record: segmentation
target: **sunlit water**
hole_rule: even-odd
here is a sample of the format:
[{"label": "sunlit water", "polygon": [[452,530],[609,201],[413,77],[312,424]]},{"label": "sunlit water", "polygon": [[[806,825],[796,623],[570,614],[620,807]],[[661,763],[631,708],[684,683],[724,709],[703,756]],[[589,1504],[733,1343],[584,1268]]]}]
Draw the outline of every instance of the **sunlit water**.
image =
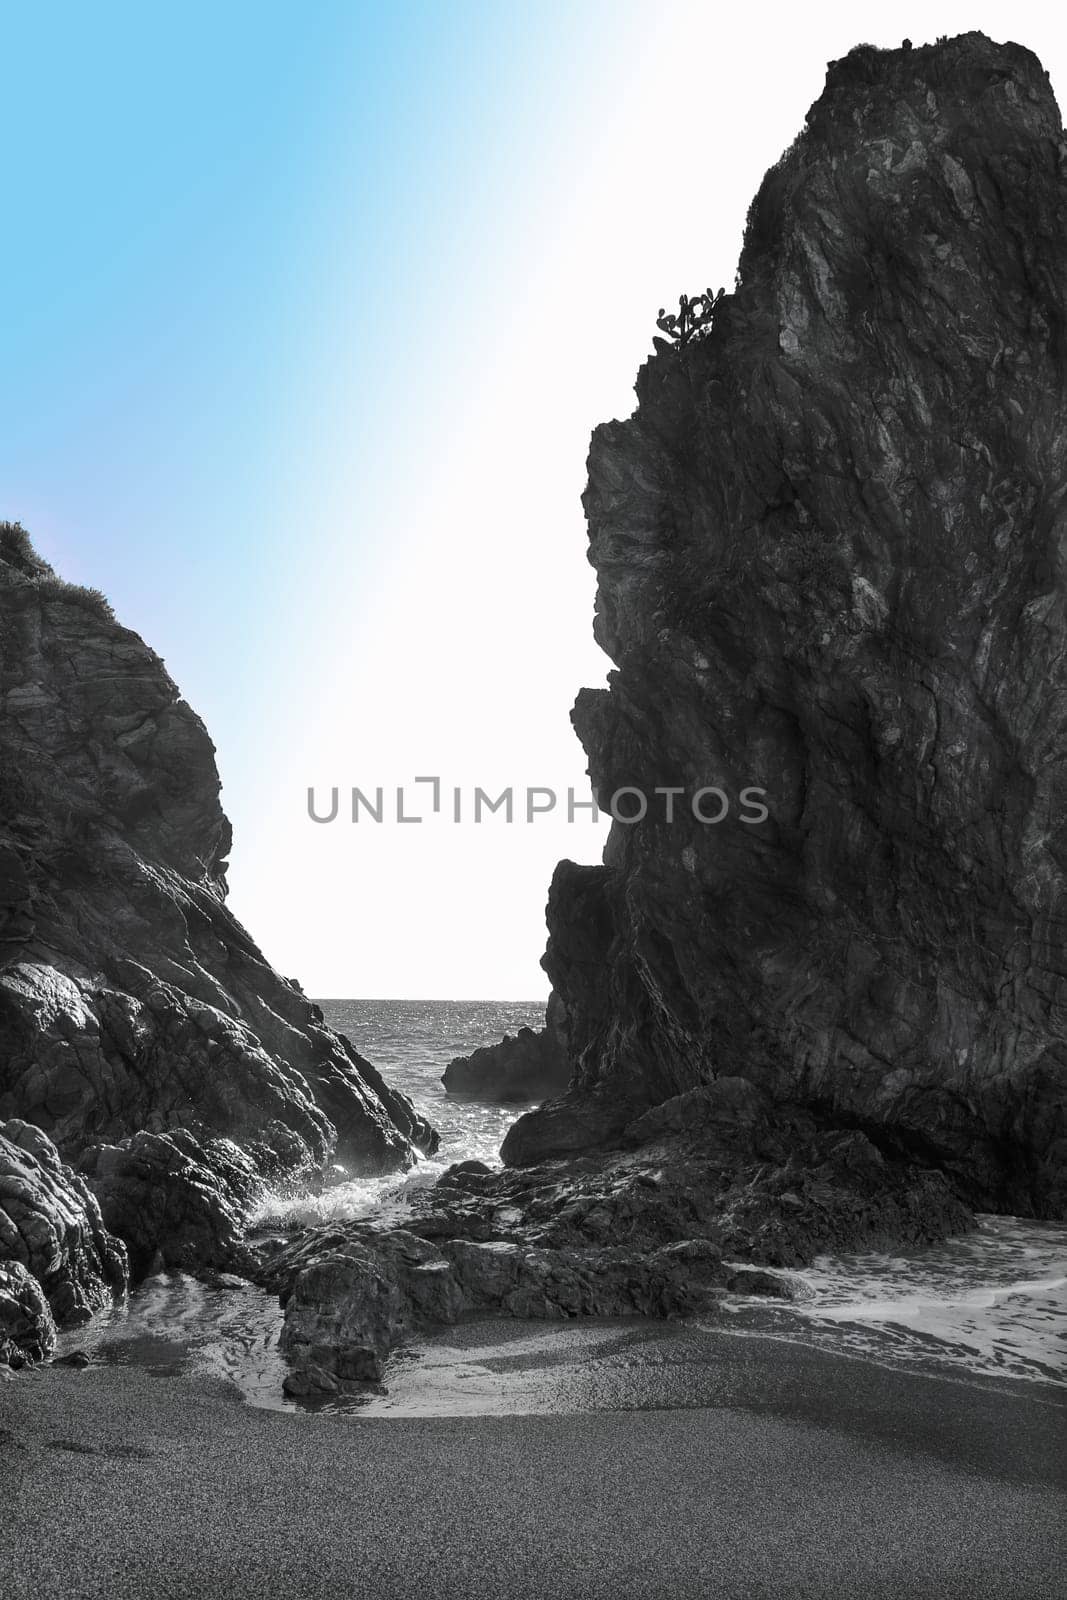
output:
[{"label": "sunlit water", "polygon": [[517,1032],[522,1025],[540,1029],[544,1022],[543,1002],[477,1002],[322,1000],[320,1004],[330,1025],[348,1037],[394,1086],[401,1090],[440,1133],[440,1148],[434,1158],[422,1158],[408,1174],[350,1181],[333,1186],[317,1197],[270,1196],[261,1204],[256,1220],[266,1226],[340,1221],[379,1212],[402,1219],[405,1199],[415,1187],[433,1183],[451,1163],[472,1158],[499,1166],[499,1149],[507,1130],[518,1114],[518,1109],[456,1100],[446,1095],[440,1078],[453,1058]]},{"label": "sunlit water", "polygon": [[[723,1321],[657,1328],[614,1324],[520,1325],[449,1331],[394,1354],[387,1371],[387,1392],[344,1402],[365,1416],[575,1410],[624,1405],[692,1403],[701,1386],[678,1387],[671,1373],[715,1362],[715,1342],[724,1330],[738,1337],[768,1337],[872,1359],[888,1365],[1067,1385],[1067,1226],[983,1216],[976,1233],[910,1254],[820,1258],[808,1270],[779,1272],[797,1298],[790,1303],[731,1298]],[[403,1176],[343,1183],[314,1198],[269,1197],[257,1220],[272,1227],[384,1214],[402,1221],[412,1187],[433,1181],[453,1161],[477,1157],[493,1164],[515,1110],[451,1100],[439,1081],[449,1059],[525,1026],[541,1026],[544,1007],[533,1003],[323,1001],[323,1010],[441,1132],[441,1152]],[[61,1354],[80,1348],[100,1363],[133,1363],[161,1377],[189,1371],[231,1380],[252,1404],[296,1410],[280,1391],[285,1368],[277,1346],[282,1317],[275,1298],[239,1280],[220,1277],[211,1285],[174,1273],[151,1279],[120,1306],[62,1337]]]},{"label": "sunlit water", "polygon": [[190,1373],[234,1382],[250,1403],[273,1409],[296,1409],[281,1393],[287,1367],[277,1345],[283,1317],[276,1297],[240,1279],[221,1275],[209,1284],[182,1273],[163,1273],[148,1279],[130,1295],[128,1301],[96,1316],[89,1325],[60,1334],[58,1356],[81,1350],[97,1364],[135,1366],[164,1379]]},{"label": "sunlit water", "polygon": [[[432,1159],[421,1158],[408,1173],[340,1183],[315,1196],[267,1195],[253,1220],[260,1228],[287,1228],[379,1215],[402,1221],[413,1189],[433,1182],[453,1162],[474,1158],[499,1166],[499,1145],[520,1110],[453,1099],[446,1095],[440,1078],[450,1060],[526,1027],[540,1028],[544,1022],[544,1002],[476,1002],[320,1000],[326,1019],[411,1100],[440,1133],[440,1149]],[[127,1302],[97,1316],[90,1325],[61,1334],[58,1355],[80,1350],[99,1363],[134,1364],[162,1378],[186,1371],[234,1381],[252,1404],[297,1410],[281,1393],[286,1367],[277,1347],[282,1318],[276,1298],[249,1284],[220,1275],[212,1286],[179,1273],[158,1275],[137,1288]]]}]

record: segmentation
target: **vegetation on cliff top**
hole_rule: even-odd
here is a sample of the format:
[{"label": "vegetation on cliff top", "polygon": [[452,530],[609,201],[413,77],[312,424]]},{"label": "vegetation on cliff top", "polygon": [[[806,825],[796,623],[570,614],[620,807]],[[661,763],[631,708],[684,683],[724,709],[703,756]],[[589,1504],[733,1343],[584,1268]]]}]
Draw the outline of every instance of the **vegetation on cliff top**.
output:
[{"label": "vegetation on cliff top", "polygon": [[57,575],[48,563],[37,554],[27,532],[20,522],[2,521],[0,525],[0,582],[7,586],[25,585],[33,588],[44,598],[58,599],[110,620],[114,620],[113,608],[101,590],[68,582]]}]

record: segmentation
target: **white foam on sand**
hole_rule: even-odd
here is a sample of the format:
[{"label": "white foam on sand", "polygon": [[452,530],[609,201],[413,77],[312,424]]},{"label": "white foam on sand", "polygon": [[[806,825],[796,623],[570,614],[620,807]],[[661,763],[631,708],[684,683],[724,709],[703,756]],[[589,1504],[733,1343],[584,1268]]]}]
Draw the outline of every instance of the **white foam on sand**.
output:
[{"label": "white foam on sand", "polygon": [[947,1365],[982,1374],[1067,1384],[1067,1227],[1011,1217],[981,1216],[977,1231],[908,1255],[866,1254],[818,1258],[809,1269],[777,1271],[797,1298],[790,1304],[753,1309],[751,1301],[731,1300],[735,1332],[772,1332],[894,1363]]}]

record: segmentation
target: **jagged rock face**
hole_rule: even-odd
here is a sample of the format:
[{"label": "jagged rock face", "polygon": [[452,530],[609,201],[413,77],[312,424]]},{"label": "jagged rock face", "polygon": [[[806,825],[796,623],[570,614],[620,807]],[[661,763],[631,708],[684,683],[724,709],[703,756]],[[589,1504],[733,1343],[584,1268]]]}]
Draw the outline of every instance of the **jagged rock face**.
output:
[{"label": "jagged rock face", "polygon": [[727,1292],[787,1294],[789,1285],[759,1268],[797,1266],[824,1252],[912,1247],[973,1226],[973,1218],[941,1173],[885,1158],[859,1130],[825,1130],[804,1108],[776,1106],[747,1080],[722,1078],[650,1110],[633,1126],[630,1149],[493,1172],[479,1162],[463,1162],[411,1197],[409,1219],[400,1228],[378,1221],[312,1229],[278,1251],[264,1267],[263,1278],[280,1290],[286,1313],[281,1345],[293,1367],[286,1387],[294,1394],[324,1393],[378,1377],[381,1360],[393,1346],[420,1330],[481,1314],[529,1317],[714,1315]]},{"label": "jagged rock face", "polygon": [[[583,691],[574,713],[602,804],[622,786],[722,787],[733,804],[718,826],[698,823],[683,799],[669,825],[658,800],[640,824],[614,824],[601,869],[560,865],[550,894],[547,969],[569,1012],[575,1085],[568,1099],[518,1122],[505,1157],[524,1162],[582,1143],[613,1141],[642,1110],[721,1074],[743,1075],[943,1166],[980,1206],[1061,1215],[1067,1203],[1067,864],[1065,538],[1067,531],[1067,238],[1061,121],[1046,75],[1030,52],[973,34],[928,48],[883,53],[865,46],[836,63],[798,141],[766,178],[751,212],[736,292],[722,300],[710,329],[681,347],[661,342],[639,375],[637,412],[594,433],[585,504],[599,586],[595,635],[616,664],[608,691]],[[742,823],[737,798],[745,785],[765,788],[768,821]]]},{"label": "jagged rock face", "polygon": [[598,1251],[595,1263],[582,1251],[541,1251],[503,1240],[473,1241],[457,1238],[435,1245],[408,1231],[397,1230],[377,1238],[353,1236],[303,1242],[304,1266],[296,1262],[292,1281],[283,1294],[286,1311],[280,1346],[292,1366],[284,1390],[298,1396],[328,1393],[380,1379],[384,1355],[417,1331],[449,1325],[481,1313],[551,1321],[582,1316],[679,1316],[713,1312],[728,1277],[715,1248],[705,1241],[672,1244],[650,1254],[607,1248]]},{"label": "jagged rock face", "polygon": [[22,1264],[16,1261],[0,1262],[0,1377],[4,1377],[6,1368],[17,1368],[50,1359],[55,1350],[57,1339],[55,1322],[40,1283]]},{"label": "jagged rock face", "polygon": [[163,1134],[140,1132],[116,1145],[94,1145],[82,1156],[82,1169],[96,1196],[105,1224],[125,1241],[133,1275],[139,1279],[151,1270],[240,1269],[248,1264],[244,1233],[263,1188],[263,1168],[252,1155],[229,1139],[197,1138],[187,1130],[179,1129]]},{"label": "jagged rock face", "polygon": [[127,1254],[123,1243],[106,1229],[97,1200],[82,1176],[63,1164],[53,1142],[39,1129],[16,1119],[0,1124],[0,1361],[37,1360],[53,1353],[56,1325],[83,1322],[126,1290],[128,1280]]},{"label": "jagged rock face", "polygon": [[[213,1140],[236,1142],[260,1179],[316,1170],[331,1160],[365,1173],[410,1165],[415,1144],[432,1149],[436,1135],[295,987],[275,973],[225,905],[225,859],[230,843],[210,739],[156,657],[137,636],[117,624],[100,598],[62,583],[34,554],[21,529],[0,527],[0,1116],[20,1116],[45,1128],[65,1156],[107,1174],[108,1207],[116,1219],[139,1211],[147,1161],[171,1187],[197,1148],[209,1158],[200,1175],[207,1187],[241,1173],[227,1160],[212,1167]],[[122,1159],[111,1149],[138,1135],[167,1136],[186,1129],[181,1150],[137,1145]],[[238,1213],[247,1197],[240,1181],[225,1203]]]},{"label": "jagged rock face", "polygon": [[564,1093],[570,1081],[570,1067],[566,1044],[565,1017],[561,1001],[553,992],[547,1004],[545,1026],[539,1030],[521,1026],[516,1036],[507,1035],[497,1044],[477,1048],[468,1056],[458,1057],[449,1062],[441,1081],[450,1096],[505,1104],[521,1104]]}]

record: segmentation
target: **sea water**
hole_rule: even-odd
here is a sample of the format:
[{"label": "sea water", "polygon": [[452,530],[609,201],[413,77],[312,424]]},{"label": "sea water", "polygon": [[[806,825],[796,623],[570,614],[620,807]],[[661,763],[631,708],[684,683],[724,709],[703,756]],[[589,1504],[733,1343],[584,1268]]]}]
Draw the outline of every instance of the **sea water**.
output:
[{"label": "sea water", "polygon": [[342,1182],[315,1197],[266,1196],[254,1220],[261,1226],[288,1226],[347,1220],[373,1213],[402,1216],[405,1201],[415,1187],[433,1183],[450,1164],[473,1158],[498,1167],[500,1143],[521,1109],[454,1099],[445,1093],[441,1077],[450,1061],[527,1026],[536,1029],[545,1023],[545,1002],[421,1001],[324,999],[318,1002],[331,1026],[346,1036],[392,1085],[408,1096],[418,1110],[440,1133],[440,1146],[434,1157],[420,1159],[408,1174]]},{"label": "sea water", "polygon": [[[494,1106],[449,1098],[440,1080],[450,1060],[526,1027],[541,1028],[545,1015],[544,1001],[489,1002],[320,999],[326,1020],[353,1043],[440,1133],[440,1148],[432,1158],[421,1157],[408,1173],[343,1181],[317,1195],[267,1194],[253,1217],[253,1227],[290,1229],[375,1215],[402,1221],[413,1189],[433,1182],[451,1163],[474,1158],[499,1167],[499,1149],[508,1128],[523,1108]],[[60,1334],[58,1356],[81,1350],[100,1364],[134,1364],[161,1378],[189,1371],[235,1382],[250,1403],[280,1409],[298,1408],[281,1394],[286,1367],[277,1345],[283,1317],[275,1295],[223,1274],[204,1282],[184,1273],[161,1273],[138,1286],[123,1303],[97,1315],[90,1324]]]},{"label": "sea water", "polygon": [[[904,1367],[1067,1386],[1067,1226],[983,1215],[975,1232],[922,1250],[821,1257],[808,1269],[778,1272],[793,1299],[779,1302],[732,1297],[706,1336],[771,1337]],[[543,1021],[543,1003],[330,1000],[321,1002],[326,1017],[441,1131],[441,1150],[406,1174],[344,1182],[316,1197],[268,1196],[259,1209],[259,1225],[289,1227],[377,1214],[402,1221],[413,1187],[431,1182],[452,1162],[473,1157],[497,1165],[500,1142],[517,1111],[448,1098],[439,1080],[450,1058]],[[541,1410],[556,1406],[565,1392],[578,1405],[596,1389],[591,1376],[596,1363],[623,1362],[632,1380],[665,1349],[614,1325],[545,1326],[509,1327],[498,1350],[492,1333],[427,1340],[390,1362],[388,1397],[356,1402],[364,1414]],[[207,1284],[178,1273],[149,1279],[123,1305],[62,1336],[61,1352],[82,1349],[99,1362],[133,1362],[160,1376],[191,1370],[233,1381],[253,1404],[291,1408],[280,1392],[285,1369],[277,1347],[282,1315],[273,1296],[226,1276]],[[577,1376],[572,1384],[547,1385],[536,1375],[553,1361]],[[700,1340],[700,1322],[688,1325],[687,1338]]]},{"label": "sea water", "polygon": [[896,1254],[864,1253],[820,1257],[807,1269],[776,1272],[794,1298],[789,1304],[754,1308],[750,1299],[729,1302],[739,1332],[761,1332],[897,1365],[951,1367],[972,1373],[1067,1384],[1067,1225],[981,1214],[976,1231],[921,1249]]}]

